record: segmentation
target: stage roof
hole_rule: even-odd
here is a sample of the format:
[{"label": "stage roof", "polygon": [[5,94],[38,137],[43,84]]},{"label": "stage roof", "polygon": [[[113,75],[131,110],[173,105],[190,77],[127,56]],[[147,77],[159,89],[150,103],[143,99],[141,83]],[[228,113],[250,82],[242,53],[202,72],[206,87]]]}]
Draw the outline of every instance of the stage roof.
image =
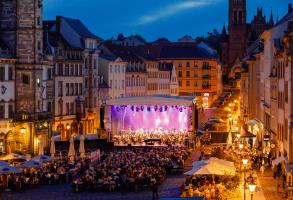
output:
[{"label": "stage roof", "polygon": [[170,106],[174,105],[183,106],[191,106],[193,103],[193,98],[191,97],[181,97],[173,96],[155,95],[146,95],[148,96],[131,97],[127,97],[116,99],[107,100],[106,104],[109,105],[162,105],[160,106],[166,105]]}]

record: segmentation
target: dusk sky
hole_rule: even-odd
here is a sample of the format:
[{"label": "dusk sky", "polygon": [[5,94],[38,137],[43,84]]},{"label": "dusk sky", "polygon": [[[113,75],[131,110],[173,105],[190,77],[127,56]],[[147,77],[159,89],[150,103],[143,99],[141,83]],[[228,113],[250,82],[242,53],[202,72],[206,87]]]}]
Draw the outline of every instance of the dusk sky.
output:
[{"label": "dusk sky", "polygon": [[[212,31],[214,28],[221,29],[224,24],[228,25],[228,0],[44,0],[44,19],[54,19],[56,15],[80,19],[92,32],[104,39],[108,39],[112,37],[116,37],[118,33],[122,33],[126,36],[132,34],[140,34],[148,41],[152,41],[160,37],[165,37],[173,41],[177,41],[177,39],[187,34],[193,37],[205,35],[208,31]],[[250,22],[258,6],[262,6],[268,19],[272,8],[275,21],[278,13],[280,19],[287,11],[288,3],[293,0],[247,0],[248,21]]]}]

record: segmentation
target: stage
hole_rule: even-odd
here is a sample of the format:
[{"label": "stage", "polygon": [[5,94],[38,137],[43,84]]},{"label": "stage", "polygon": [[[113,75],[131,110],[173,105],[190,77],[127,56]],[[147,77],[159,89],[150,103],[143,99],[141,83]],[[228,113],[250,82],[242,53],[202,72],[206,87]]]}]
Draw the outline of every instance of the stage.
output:
[{"label": "stage", "polygon": [[158,139],[157,145],[162,145],[179,144],[183,143],[187,135],[193,132],[194,128],[194,120],[193,111],[194,109],[193,98],[183,97],[177,97],[154,95],[153,96],[133,97],[117,99],[107,101],[107,121],[110,122],[108,127],[113,134],[114,142],[118,145],[132,144],[135,145],[146,145],[145,140],[152,139]]}]

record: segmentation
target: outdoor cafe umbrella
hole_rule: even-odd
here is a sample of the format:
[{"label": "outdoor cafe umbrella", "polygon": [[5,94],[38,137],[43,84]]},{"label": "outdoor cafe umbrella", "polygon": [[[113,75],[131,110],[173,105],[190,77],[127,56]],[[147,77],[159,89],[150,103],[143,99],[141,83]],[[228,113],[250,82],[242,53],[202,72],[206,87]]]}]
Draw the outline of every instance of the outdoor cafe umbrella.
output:
[{"label": "outdoor cafe umbrella", "polygon": [[71,161],[72,160],[73,160],[75,155],[74,140],[72,136],[70,139],[70,143],[68,155]]},{"label": "outdoor cafe umbrella", "polygon": [[273,160],[272,159],[272,164],[273,166],[277,165],[282,162],[286,161],[286,158],[283,156],[281,156],[277,158]]},{"label": "outdoor cafe umbrella", "polygon": [[51,138],[50,151],[51,157],[53,158],[56,152],[54,151],[56,151],[55,148],[55,138],[53,135]]},{"label": "outdoor cafe umbrella", "polygon": [[43,155],[44,153],[44,149],[43,151],[44,147],[43,149],[43,144],[42,140],[39,140],[39,144],[38,142],[39,148],[38,155]]},{"label": "outdoor cafe umbrella", "polygon": [[21,169],[17,168],[18,167],[8,166],[1,166],[0,169],[0,174],[4,174],[17,173],[21,172]]},{"label": "outdoor cafe umbrella", "polygon": [[41,162],[35,160],[32,160],[24,162],[21,166],[23,168],[36,168],[44,166],[45,165]]},{"label": "outdoor cafe umbrella", "polygon": [[0,160],[5,160],[3,161],[10,160],[25,160],[25,156],[19,154],[13,153],[9,153],[11,154],[8,154],[0,158]]},{"label": "outdoor cafe umbrella", "polygon": [[0,159],[0,167],[3,166],[9,166],[9,163],[4,161],[1,161]]},{"label": "outdoor cafe umbrella", "polygon": [[81,159],[82,158],[86,157],[85,156],[85,148],[84,143],[85,137],[82,135],[80,138],[79,151]]},{"label": "outdoor cafe umbrella", "polygon": [[51,157],[46,155],[37,155],[39,156],[35,156],[33,159],[33,160],[41,162],[46,162],[51,161]]}]

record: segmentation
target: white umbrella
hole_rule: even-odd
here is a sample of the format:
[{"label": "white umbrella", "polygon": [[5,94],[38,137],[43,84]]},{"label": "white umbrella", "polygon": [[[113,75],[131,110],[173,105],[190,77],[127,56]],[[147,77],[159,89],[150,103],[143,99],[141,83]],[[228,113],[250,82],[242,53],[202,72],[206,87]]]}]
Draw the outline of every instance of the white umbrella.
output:
[{"label": "white umbrella", "polygon": [[0,159],[0,167],[3,166],[9,166],[9,163],[4,161],[1,161]]},{"label": "white umbrella", "polygon": [[21,169],[17,168],[18,167],[8,166],[4,166],[0,167],[0,174],[4,174],[17,173],[21,172]]},{"label": "white umbrella", "polygon": [[33,159],[34,161],[45,162],[51,161],[51,157],[46,155],[37,155],[39,156],[35,156]]},{"label": "white umbrella", "polygon": [[54,151],[56,151],[55,148],[55,138],[53,135],[51,138],[50,152],[52,158],[53,158],[56,152]]},{"label": "white umbrella", "polygon": [[41,139],[39,141],[39,148],[38,155],[43,155],[44,153],[43,147],[43,143]]},{"label": "white umbrella", "polygon": [[25,160],[25,156],[19,154],[13,153],[9,153],[11,154],[8,154],[0,158],[0,160]]},{"label": "white umbrella", "polygon": [[286,159],[284,156],[281,156],[277,158],[273,160],[272,159],[272,163],[273,167],[274,165],[278,165],[280,163],[287,160]]},{"label": "white umbrella", "polygon": [[23,168],[36,168],[44,166],[45,165],[41,162],[35,160],[32,160],[24,162],[21,166]]},{"label": "white umbrella", "polygon": [[229,132],[226,143],[227,143],[227,150],[231,145],[232,147],[233,141],[232,134],[230,130]]},{"label": "white umbrella", "polygon": [[70,139],[70,143],[68,155],[71,161],[72,160],[73,160],[75,155],[74,140],[72,136]]},{"label": "white umbrella", "polygon": [[82,135],[80,138],[79,151],[81,159],[82,158],[86,157],[85,156],[85,148],[84,143],[85,137]]}]

